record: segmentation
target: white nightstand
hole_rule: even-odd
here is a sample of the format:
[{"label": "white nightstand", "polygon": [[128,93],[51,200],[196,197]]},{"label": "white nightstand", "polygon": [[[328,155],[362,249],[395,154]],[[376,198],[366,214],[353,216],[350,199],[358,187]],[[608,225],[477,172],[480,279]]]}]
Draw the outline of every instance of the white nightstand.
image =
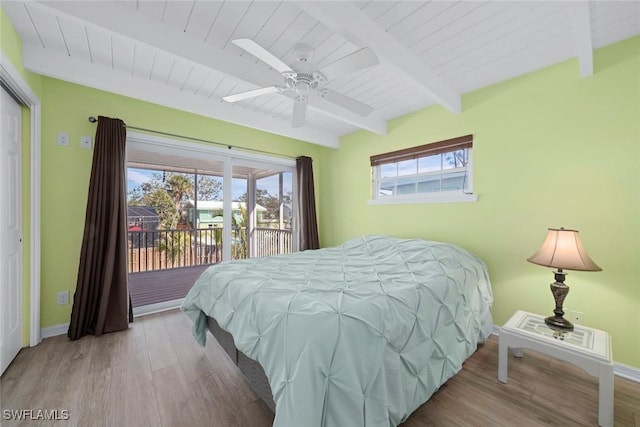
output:
[{"label": "white nightstand", "polygon": [[528,348],[574,364],[599,379],[599,396],[598,417],[599,425],[603,427],[612,427],[614,418],[613,411],[614,380],[610,338],[606,332],[578,325],[571,331],[557,332],[546,325],[542,316],[518,310],[501,329],[499,339],[498,380],[506,384],[508,373],[508,348],[513,348],[515,357],[523,357],[522,348]]}]

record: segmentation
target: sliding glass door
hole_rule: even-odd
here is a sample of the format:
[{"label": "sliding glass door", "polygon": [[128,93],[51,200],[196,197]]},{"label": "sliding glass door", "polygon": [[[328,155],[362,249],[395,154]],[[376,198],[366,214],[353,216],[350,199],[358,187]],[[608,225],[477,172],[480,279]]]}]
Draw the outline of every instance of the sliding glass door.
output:
[{"label": "sliding glass door", "polygon": [[243,227],[242,237],[246,236],[247,246],[243,257],[253,257],[272,256],[295,251],[297,246],[294,236],[294,201],[293,178],[294,168],[285,166],[254,162],[239,161],[233,166],[234,184],[234,203],[237,209],[234,213],[234,217],[240,220]]},{"label": "sliding glass door", "polygon": [[254,232],[255,249],[253,253],[256,256],[270,256],[293,251],[293,185],[292,172],[280,170],[266,170],[257,175],[255,183],[256,202],[261,211]]},{"label": "sliding glass door", "polygon": [[244,153],[233,155],[202,145],[146,137],[128,141],[128,241],[129,283],[134,311],[141,312],[177,305],[186,294],[197,277],[209,266],[223,261],[274,255],[295,251],[297,247],[294,230],[295,196],[294,186],[295,161],[286,159],[275,159]]},{"label": "sliding glass door", "polygon": [[224,178],[214,171],[194,170],[167,165],[136,163],[129,162],[128,167],[128,219],[129,271],[134,272],[155,270],[210,264],[222,261],[222,253],[220,249],[222,242],[222,221],[215,216],[216,211],[222,211],[223,189]]}]

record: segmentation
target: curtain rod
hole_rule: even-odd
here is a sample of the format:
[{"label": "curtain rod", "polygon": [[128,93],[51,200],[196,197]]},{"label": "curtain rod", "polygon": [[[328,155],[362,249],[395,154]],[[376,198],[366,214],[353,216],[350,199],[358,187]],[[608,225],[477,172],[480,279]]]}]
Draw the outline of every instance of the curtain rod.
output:
[{"label": "curtain rod", "polygon": [[[230,150],[233,149],[238,149],[238,150],[255,152],[264,154],[273,155],[294,159],[298,158],[293,156],[277,153],[256,149],[251,148],[239,147],[210,140],[202,139],[193,137],[170,133],[162,131],[138,127],[127,125],[125,122],[125,127],[127,128],[160,135],[174,137],[194,141],[207,143],[225,147]],[[87,118],[90,123],[95,123],[98,121],[96,117],[91,116]]]}]

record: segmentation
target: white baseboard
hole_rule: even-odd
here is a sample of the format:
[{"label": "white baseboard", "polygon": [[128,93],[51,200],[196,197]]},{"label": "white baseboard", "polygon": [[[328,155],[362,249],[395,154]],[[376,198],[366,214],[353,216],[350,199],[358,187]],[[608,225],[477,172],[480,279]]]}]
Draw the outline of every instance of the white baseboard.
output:
[{"label": "white baseboard", "polygon": [[[613,362],[614,371],[614,375],[616,375],[629,380],[640,383],[640,368],[633,367],[619,363]],[[493,335],[499,336],[500,330],[499,326],[494,325],[493,330]]]},{"label": "white baseboard", "polygon": [[[135,308],[133,309],[134,317],[137,317],[178,308],[182,305],[183,299],[174,300]],[[69,323],[65,323],[43,328],[41,330],[41,335],[42,339],[67,334]]]},{"label": "white baseboard", "polygon": [[158,303],[134,308],[133,311],[134,317],[137,317],[151,314],[169,310],[178,308],[181,306],[184,299],[178,299],[174,300]]},{"label": "white baseboard", "polygon": [[626,379],[636,382],[640,383],[640,369],[626,365],[618,363],[614,363],[614,374]]},{"label": "white baseboard", "polygon": [[60,324],[44,328],[41,329],[41,335],[42,339],[67,334],[69,326],[69,322],[64,324]]}]

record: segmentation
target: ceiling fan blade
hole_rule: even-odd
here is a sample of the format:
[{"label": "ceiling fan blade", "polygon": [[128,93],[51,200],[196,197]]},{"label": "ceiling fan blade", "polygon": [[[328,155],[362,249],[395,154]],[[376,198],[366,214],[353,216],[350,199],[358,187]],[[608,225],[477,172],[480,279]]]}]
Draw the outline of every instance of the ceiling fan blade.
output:
[{"label": "ceiling fan blade", "polygon": [[296,128],[305,126],[307,122],[307,101],[294,100],[293,107],[292,127]]},{"label": "ceiling fan blade", "polygon": [[291,68],[274,55],[252,40],[247,38],[243,38],[239,39],[235,39],[231,42],[253,55],[281,73],[290,72],[294,72]]},{"label": "ceiling fan blade", "polygon": [[231,103],[264,95],[278,92],[282,89],[276,86],[267,87],[248,91],[247,91],[236,94],[226,96],[222,98],[225,101]]},{"label": "ceiling fan blade", "polygon": [[349,74],[353,72],[379,64],[378,58],[370,48],[362,48],[326,66],[319,71],[326,77],[328,81],[341,76]]},{"label": "ceiling fan blade", "polygon": [[365,117],[369,115],[373,110],[374,108],[355,99],[339,93],[327,89],[323,89],[321,93],[322,98],[356,114]]}]

